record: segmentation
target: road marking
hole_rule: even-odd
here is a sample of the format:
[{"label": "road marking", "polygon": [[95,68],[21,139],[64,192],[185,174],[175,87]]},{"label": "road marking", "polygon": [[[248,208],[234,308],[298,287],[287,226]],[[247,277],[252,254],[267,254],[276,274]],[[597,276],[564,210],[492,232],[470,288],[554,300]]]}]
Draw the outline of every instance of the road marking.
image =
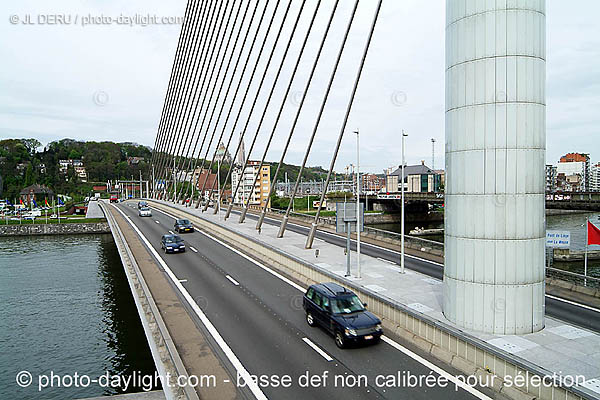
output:
[{"label": "road marking", "polygon": [[173,235],[175,233],[173,231],[169,230],[168,232]]},{"label": "road marking", "polygon": [[183,283],[187,282],[187,279],[179,279],[179,282]]},{"label": "road marking", "polygon": [[226,278],[235,285],[238,286],[239,286],[239,283],[234,279],[230,276],[228,275],[226,275]]},{"label": "road marking", "polygon": [[155,220],[156,224],[160,224],[161,223],[157,220]]},{"label": "road marking", "polygon": [[328,354],[306,337],[305,336],[302,340],[307,344],[320,355],[329,362],[333,361],[333,358],[330,356]]},{"label": "road marking", "polygon": [[239,374],[244,380],[247,386],[255,397],[260,400],[267,400],[267,398],[258,385],[252,378],[249,373],[223,338],[189,293],[178,280],[174,274],[163,259],[129,217],[122,211],[117,209],[130,224],[163,268],[169,277],[192,308],[207,330],[212,337]]},{"label": "road marking", "polygon": [[190,246],[189,248],[191,248],[189,249],[196,253],[198,253],[198,250],[193,247]]},{"label": "road marking", "polygon": [[478,398],[484,400],[493,400],[483,393],[467,384],[453,375],[411,351],[393,340],[385,336],[381,336],[381,340],[418,362],[445,378],[456,386],[461,388]]},{"label": "road marking", "polygon": [[[303,293],[305,292],[305,289],[301,286],[275,271],[238,250],[216,238],[209,234],[202,231],[197,228],[195,228],[197,232],[202,234],[237,254],[242,257],[253,263],[264,270],[277,277]],[[174,216],[162,210],[157,210],[160,212],[170,217]]]},{"label": "road marking", "polygon": [[388,263],[396,265],[398,264],[394,262],[380,257],[377,257],[377,259],[385,262]]},{"label": "road marking", "polygon": [[568,300],[558,297],[552,295],[546,294],[546,297],[548,297],[555,300],[567,303],[573,305],[588,309],[592,311],[600,313],[600,309],[595,308],[590,306],[578,303]]}]

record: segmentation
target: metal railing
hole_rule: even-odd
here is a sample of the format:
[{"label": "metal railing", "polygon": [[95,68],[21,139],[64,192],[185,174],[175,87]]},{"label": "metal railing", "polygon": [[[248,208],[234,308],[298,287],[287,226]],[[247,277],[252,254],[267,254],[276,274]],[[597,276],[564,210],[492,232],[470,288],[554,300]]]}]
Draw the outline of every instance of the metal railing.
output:
[{"label": "metal railing", "polygon": [[581,274],[568,271],[551,267],[546,267],[546,277],[560,277],[559,279],[582,286],[593,288],[600,288],[600,278]]}]

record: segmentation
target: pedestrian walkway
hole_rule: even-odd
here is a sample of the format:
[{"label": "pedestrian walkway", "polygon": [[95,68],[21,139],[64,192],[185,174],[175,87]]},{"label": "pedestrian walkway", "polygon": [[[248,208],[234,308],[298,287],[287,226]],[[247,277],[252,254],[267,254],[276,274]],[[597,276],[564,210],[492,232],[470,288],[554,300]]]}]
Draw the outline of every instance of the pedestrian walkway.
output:
[{"label": "pedestrian walkway", "polygon": [[105,216],[102,210],[99,205],[99,201],[89,201],[87,207],[86,218],[105,218]]},{"label": "pedestrian walkway", "polygon": [[[584,375],[587,381],[586,387],[600,396],[600,335],[594,332],[579,328],[546,316],[545,327],[542,331],[525,335],[493,335],[467,331],[454,325],[443,316],[442,309],[443,300],[442,287],[444,282],[408,269],[405,274],[401,274],[398,264],[361,254],[362,277],[344,277],[346,270],[346,258],[343,248],[316,238],[312,249],[304,249],[307,236],[287,230],[283,239],[277,238],[278,226],[263,224],[260,234],[255,230],[255,221],[250,219],[239,225],[239,216],[233,213],[227,221],[223,220],[224,210],[221,216],[213,213],[212,208],[202,214],[201,209],[189,208],[162,201],[163,204],[183,210],[204,219],[230,228],[272,246],[336,274],[340,280],[347,279],[393,301],[400,303],[443,324],[453,326],[498,348],[515,355],[552,373],[573,376]],[[356,275],[356,253],[352,252],[351,258],[352,273]],[[315,250],[319,250],[317,258]]]}]

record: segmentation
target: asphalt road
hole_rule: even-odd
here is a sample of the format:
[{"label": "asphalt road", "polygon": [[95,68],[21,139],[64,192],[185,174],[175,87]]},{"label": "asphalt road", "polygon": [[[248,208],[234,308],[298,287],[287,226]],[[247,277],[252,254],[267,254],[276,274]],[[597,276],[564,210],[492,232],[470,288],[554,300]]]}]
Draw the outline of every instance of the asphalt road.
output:
[{"label": "asphalt road", "polygon": [[[596,332],[600,332],[600,312],[592,308],[575,304],[575,303],[554,297],[546,296],[545,301],[545,307],[546,315]],[[443,265],[435,263],[430,261],[407,255],[405,259],[405,267],[432,277],[443,280]],[[392,262],[399,263],[400,253],[395,251],[376,246],[361,241],[361,253],[374,257],[381,258]],[[340,236],[321,231],[317,231],[316,236],[325,241],[342,247],[346,247],[346,239]],[[307,235],[310,229],[300,225],[293,224],[288,222],[287,230]],[[265,223],[278,226],[280,225],[280,221],[275,219],[265,218]],[[247,213],[247,219],[258,220],[257,216]],[[351,241],[351,249],[356,251],[356,241]]]},{"label": "asphalt road", "polygon": [[[188,250],[181,254],[161,254],[160,237],[173,229],[173,219],[154,209],[152,217],[138,218],[135,203],[125,203],[116,206],[126,214],[172,271],[220,334],[244,367],[251,375],[291,376],[292,385],[288,388],[269,386],[260,387],[266,397],[275,399],[292,398],[336,399],[390,398],[397,399],[447,399],[500,398],[497,394],[487,389],[466,391],[449,382],[446,388],[434,384],[430,388],[424,381],[411,388],[408,375],[415,377],[439,376],[430,369],[440,367],[452,375],[459,374],[456,370],[423,353],[402,339],[386,332],[386,338],[378,344],[341,350],[336,347],[333,338],[322,329],[308,327],[302,307],[302,293],[298,288],[201,232],[182,234]],[[376,384],[376,376],[399,375],[405,379],[386,388]],[[307,387],[300,386],[299,378],[303,376],[322,377],[328,373],[326,384],[315,382]],[[357,386],[357,379],[364,375],[368,384]],[[222,351],[215,345],[218,354]],[[241,390],[247,396],[248,391]]]}]

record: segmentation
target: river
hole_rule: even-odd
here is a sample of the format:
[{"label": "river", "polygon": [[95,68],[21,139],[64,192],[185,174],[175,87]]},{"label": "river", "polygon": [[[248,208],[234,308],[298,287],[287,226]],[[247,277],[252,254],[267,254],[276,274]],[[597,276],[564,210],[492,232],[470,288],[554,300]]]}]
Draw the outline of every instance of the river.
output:
[{"label": "river", "polygon": [[[80,380],[80,387],[63,387],[70,382],[65,380],[56,387],[49,387],[38,391],[38,376],[54,374],[62,376],[87,375],[92,379],[107,374],[129,376],[135,371],[139,374],[154,375],[155,367],[113,238],[107,234],[99,235],[8,237],[0,238],[0,318],[2,325],[0,332],[0,399],[36,398],[55,399],[73,399],[128,392],[140,391],[140,387],[127,389],[105,388],[93,383],[81,388],[86,382]],[[27,388],[18,387],[15,376],[21,371],[27,371],[33,375],[33,383]]]}]

